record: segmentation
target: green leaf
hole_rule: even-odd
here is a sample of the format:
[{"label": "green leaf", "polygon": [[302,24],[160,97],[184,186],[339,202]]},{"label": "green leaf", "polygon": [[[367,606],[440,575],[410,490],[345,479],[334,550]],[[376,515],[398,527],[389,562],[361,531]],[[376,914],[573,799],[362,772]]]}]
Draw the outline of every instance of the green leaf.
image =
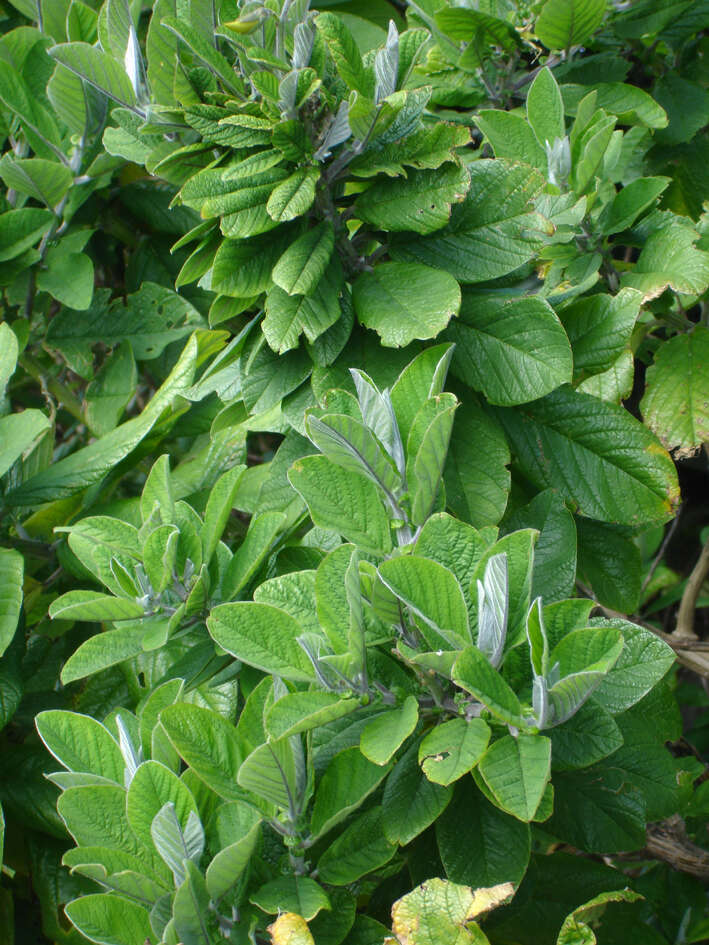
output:
[{"label": "green leaf", "polygon": [[682,332],[662,343],[657,350],[653,364],[647,371],[645,392],[640,405],[645,422],[655,432],[666,447],[672,450],[677,458],[693,454],[709,437],[709,328],[699,323],[689,332]]},{"label": "green leaf", "polygon": [[455,515],[478,528],[498,522],[505,511],[510,485],[510,473],[506,467],[510,461],[509,447],[501,428],[489,414],[484,412],[474,400],[466,399],[464,410],[457,410],[444,471],[444,478],[447,505]]},{"label": "green leaf", "polygon": [[406,178],[396,178],[392,180],[378,180],[358,198],[355,204],[356,214],[361,220],[387,232],[410,231],[422,234],[430,233],[445,226],[449,222],[452,204],[463,200],[469,187],[469,175],[465,168],[449,162],[438,169],[413,172]]},{"label": "green leaf", "polygon": [[667,644],[649,631],[620,618],[593,618],[591,626],[616,628],[623,634],[624,646],[619,658],[596,692],[595,699],[603,705],[613,714],[623,712],[644,697],[665,675],[674,663],[674,654]]},{"label": "green leaf", "polygon": [[643,296],[635,290],[623,288],[614,296],[602,293],[576,300],[563,309],[561,319],[573,349],[574,375],[594,374],[604,371],[611,366],[628,346],[634,326],[640,311]]},{"label": "green leaf", "polygon": [[221,797],[231,801],[243,796],[236,783],[236,777],[244,756],[242,746],[233,726],[214,711],[200,706],[179,703],[165,707],[160,714],[160,722],[172,744],[198,777]]},{"label": "green leaf", "polygon": [[521,161],[546,175],[547,171],[547,157],[543,144],[538,139],[529,123],[520,114],[494,109],[483,109],[475,118],[476,123],[491,145],[496,158]]},{"label": "green leaf", "polygon": [[379,765],[386,765],[405,741],[415,730],[418,720],[418,702],[414,696],[408,696],[402,706],[390,709],[368,722],[362,732],[360,740],[360,749],[363,755],[371,761]]},{"label": "green leaf", "polygon": [[319,14],[316,19],[315,24],[331,55],[340,76],[349,88],[357,91],[365,96],[372,96],[374,89],[373,73],[364,67],[361,56],[354,39],[341,18],[335,14],[327,12]]},{"label": "green leaf", "polygon": [[392,244],[392,255],[410,262],[419,262],[448,272],[462,283],[477,283],[497,278],[515,270],[534,257],[553,230],[553,226],[532,208],[531,202],[543,189],[544,179],[527,165],[484,159],[473,162],[469,167],[471,182],[466,201],[453,207],[450,225],[430,236],[395,239]]},{"label": "green leaf", "polygon": [[281,877],[271,881],[262,886],[251,895],[250,901],[267,913],[294,912],[309,922],[323,909],[329,910],[331,906],[328,896],[319,884],[309,877],[297,876]]},{"label": "green leaf", "polygon": [[42,202],[50,209],[56,207],[67,193],[73,182],[73,176],[70,169],[57,161],[52,161],[39,158],[14,158],[6,153],[0,162],[0,175],[7,187]]},{"label": "green leaf", "polygon": [[605,371],[587,378],[579,384],[576,389],[602,400],[617,404],[629,397],[632,391],[635,365],[631,350],[627,350]]},{"label": "green leaf", "polygon": [[458,321],[451,323],[447,335],[457,344],[452,369],[472,387],[483,392],[490,403],[508,406],[536,400],[563,384],[572,381],[572,355],[569,341],[560,321],[549,304],[538,296],[501,302],[491,297],[481,298],[472,295],[465,298]]},{"label": "green leaf", "polygon": [[124,781],[125,764],[118,743],[102,724],[89,716],[62,710],[49,710],[41,712],[36,716],[35,723],[38,732],[47,748],[69,771],[92,773],[111,780],[122,786]]},{"label": "green leaf", "polygon": [[476,647],[469,647],[458,657],[453,670],[453,679],[456,685],[471,693],[489,709],[500,720],[510,725],[523,726],[522,709],[518,698],[502,677],[490,664],[484,655]]},{"label": "green leaf", "polygon": [[[669,122],[664,110],[648,93],[638,86],[616,82],[601,83],[593,84],[596,95],[595,105],[599,108],[616,117],[620,124],[637,125],[654,129],[665,128]],[[562,91],[566,111],[573,114],[578,112],[580,102],[588,95],[588,85],[563,84]]]},{"label": "green leaf", "polygon": [[420,622],[421,631],[431,649],[460,649],[471,640],[466,603],[461,587],[451,571],[434,561],[424,557],[408,555],[387,560],[379,567],[379,575],[386,587],[408,607]]},{"label": "green leaf", "polygon": [[98,342],[111,346],[129,342],[135,356],[138,360],[147,360],[158,357],[168,344],[183,338],[205,324],[199,312],[185,299],[172,290],[150,282],[144,282],[139,290],[124,299],[118,299],[108,306],[105,293],[98,297],[97,302],[86,315],[64,309],[53,321],[46,337],[49,344],[70,357],[76,349],[83,350]]},{"label": "green leaf", "polygon": [[505,735],[490,746],[479,762],[477,769],[501,808],[521,821],[528,822],[533,819],[549,781],[552,745],[549,739],[540,735],[521,735],[516,737]]},{"label": "green leaf", "polygon": [[632,271],[623,275],[622,284],[638,289],[643,293],[643,302],[658,297],[669,287],[676,292],[691,295],[701,295],[709,285],[709,252],[696,248],[697,232],[684,223],[677,222],[653,231],[649,236]]},{"label": "green leaf", "polygon": [[397,849],[397,845],[390,842],[384,834],[382,807],[375,807],[355,819],[335,841],[324,852],[318,861],[318,875],[323,882],[337,886],[348,885],[365,875],[383,866],[391,860]]},{"label": "green leaf", "polygon": [[[179,39],[161,23],[166,16],[176,16],[176,0],[156,0],[146,36],[147,76],[153,97],[159,105],[175,105],[176,98],[191,103],[192,97],[184,98],[185,92],[191,89],[183,73],[178,53]],[[196,101],[197,97],[192,91],[192,95]]]},{"label": "green leaf", "polygon": [[[304,333],[308,342],[314,343],[331,328],[335,331],[345,323],[341,321],[340,292],[342,285],[342,272],[338,260],[334,258],[311,293],[304,296],[291,296],[279,286],[273,286],[268,293],[265,306],[265,317],[262,323],[262,330],[272,350],[280,354],[298,346],[300,335]],[[349,336],[351,325],[345,329]]]},{"label": "green leaf", "polygon": [[65,907],[66,914],[74,925],[86,938],[101,945],[146,945],[155,941],[151,928],[148,911],[136,902],[118,895],[98,894],[85,895],[68,903]]},{"label": "green leaf", "polygon": [[276,740],[270,740],[254,749],[243,761],[238,774],[238,785],[272,805],[293,812],[297,809],[298,787],[298,778],[292,745],[287,737]]},{"label": "green leaf", "polygon": [[174,398],[188,390],[192,383],[198,352],[198,340],[193,336],[187,344],[175,366],[140,416],[126,422],[102,438],[53,464],[50,468],[34,475],[6,495],[5,500],[8,505],[16,506],[33,505],[70,496],[99,481],[135,448],[148,434],[162,414],[171,404]]},{"label": "green leaf", "polygon": [[[449,366],[453,352],[453,346],[449,344],[441,344],[426,348],[411,361],[402,371],[391,388],[391,400],[403,444],[408,441],[409,434],[415,418],[425,403],[443,391]],[[386,408],[384,404],[382,413],[386,415]]]},{"label": "green leaf", "polygon": [[[173,819],[181,834],[182,856],[200,857],[204,843],[204,838],[201,828],[197,827],[194,847],[188,841],[186,852],[183,845],[190,837],[191,819],[199,824],[198,812],[193,796],[183,781],[166,766],[154,760],[148,760],[138,766],[128,788],[126,802],[126,814],[128,823],[138,839],[148,847],[154,842],[156,831],[160,830],[155,820],[167,804],[171,805]],[[155,847],[175,874],[174,866],[164,857],[160,844]]]},{"label": "green leaf", "polygon": [[270,234],[262,234],[261,236],[243,240],[225,239],[216,253],[211,270],[204,278],[203,284],[214,292],[234,298],[250,298],[268,290],[272,286],[271,272],[274,266],[290,242]]},{"label": "green leaf", "polygon": [[405,346],[414,340],[435,338],[458,312],[461,299],[459,285],[449,274],[418,263],[392,263],[381,263],[371,272],[363,272],[353,285],[353,304],[360,323],[378,333],[384,345],[390,347]]},{"label": "green leaf", "polygon": [[233,508],[234,502],[241,479],[246,467],[242,465],[237,465],[223,473],[211,489],[204,516],[204,522],[201,533],[203,548],[203,559],[205,563],[209,563],[213,557]]},{"label": "green leaf", "polygon": [[[303,215],[311,206],[315,198],[316,187],[320,177],[319,169],[313,166],[300,168],[284,181],[278,184],[272,191],[266,205],[267,213],[277,223],[288,221]],[[316,231],[321,227],[326,231],[329,225],[324,223],[319,226]],[[289,295],[296,291],[304,291],[294,289]],[[302,255],[305,250],[299,250]]]},{"label": "green leaf", "polygon": [[625,528],[578,517],[577,522],[578,544],[578,565],[579,577],[591,587],[597,600],[607,607],[626,613],[634,613],[639,602],[643,574],[642,560],[639,547]]},{"label": "green leaf", "polygon": [[465,778],[456,785],[454,799],[436,823],[436,834],[439,850],[447,876],[455,882],[467,884],[474,888],[486,887],[505,882],[519,883],[526,871],[530,855],[530,827],[500,810],[487,800],[476,787],[472,778]]},{"label": "green leaf", "polygon": [[239,660],[264,671],[297,681],[309,682],[314,679],[313,669],[306,654],[297,641],[302,629],[298,622],[283,610],[265,603],[239,602],[231,604],[223,604],[213,609],[207,621],[209,632],[216,642]]},{"label": "green leaf", "polygon": [[411,498],[411,521],[416,525],[422,525],[433,510],[439,497],[440,486],[458,402],[452,394],[444,393],[429,399],[420,409],[414,418],[406,445],[407,458],[406,472]]},{"label": "green leaf", "polygon": [[252,518],[245,538],[236,550],[232,559],[229,563],[222,581],[221,595],[223,599],[229,600],[234,598],[243,590],[271,552],[276,537],[283,527],[285,520],[283,513],[279,511],[267,511]]},{"label": "green leaf", "polygon": [[72,72],[98,90],[126,107],[133,107],[137,103],[133,86],[126,72],[110,55],[99,48],[82,42],[73,42],[52,47],[49,51],[50,55]]},{"label": "green leaf", "polygon": [[537,494],[531,502],[516,511],[505,519],[505,531],[514,531],[526,528],[538,529],[539,534],[534,547],[534,560],[530,595],[532,599],[541,596],[546,603],[566,598],[572,593],[576,577],[577,545],[576,525],[573,517],[557,494],[551,489]]},{"label": "green leaf", "polygon": [[95,377],[86,387],[86,416],[88,424],[97,436],[103,435],[116,428],[126,407],[134,395],[137,385],[137,371],[131,346],[128,340],[124,340],[106,359]]},{"label": "green leaf", "polygon": [[4,213],[0,214],[0,261],[5,261],[13,259],[19,256],[36,243],[48,232],[54,221],[54,217],[51,211],[38,208],[27,207],[19,209],[9,210]]},{"label": "green leaf", "polygon": [[5,653],[15,634],[22,606],[23,592],[24,561],[22,555],[14,550],[0,548],[0,657]]},{"label": "green leaf", "polygon": [[652,434],[622,408],[564,386],[526,407],[524,413],[499,409],[494,412],[507,434],[523,473],[539,488],[555,488],[563,499],[573,504],[581,514],[605,521],[631,525],[640,522],[663,522],[671,517],[679,497],[675,471],[671,460]]},{"label": "green leaf", "polygon": [[0,62],[0,101],[6,106],[7,110],[21,121],[24,132],[34,151],[40,156],[50,156],[66,162],[61,146],[61,135],[51,110],[44,107],[38,95],[33,92],[30,86],[22,77],[19,66],[14,66],[3,58]]},{"label": "green leaf", "polygon": [[[505,646],[508,648],[525,638],[527,617],[530,605],[535,541],[538,537],[536,532],[529,527],[506,535],[486,548],[476,567],[471,586],[470,593],[475,594],[478,579],[485,584],[485,575],[489,559],[499,555],[505,555],[508,575],[507,638]],[[476,620],[479,624],[479,613]]]},{"label": "green leaf", "polygon": [[49,615],[53,619],[60,619],[86,621],[106,621],[135,619],[144,615],[144,606],[135,601],[115,597],[97,592],[77,590],[68,592],[55,600],[50,607]]},{"label": "green leaf", "polygon": [[210,909],[210,899],[203,875],[195,864],[186,860],[186,878],[175,894],[173,902],[173,914],[174,930],[182,945],[211,945],[218,933],[217,918]]},{"label": "green leaf", "polygon": [[622,890],[603,892],[577,908],[565,918],[557,939],[557,945],[595,945],[596,937],[593,930],[596,926],[600,915],[605,911],[605,907],[608,903],[617,902],[634,902],[641,898],[639,894],[627,888]]},{"label": "green leaf", "polygon": [[341,698],[338,694],[317,690],[315,691],[289,693],[277,700],[266,714],[265,725],[268,732],[274,738],[287,737],[319,727],[353,712],[359,708],[359,703],[354,699]]},{"label": "green leaf", "polygon": [[[241,96],[243,89],[243,85],[227,59],[216,49],[214,35],[203,36],[194,26],[186,22],[184,18],[163,17],[162,23],[181,40],[190,50],[219,80],[224,88]],[[181,12],[178,4],[177,11]]]},{"label": "green leaf", "polygon": [[292,243],[276,264],[272,273],[273,282],[290,295],[306,295],[313,291],[325,272],[334,248],[334,231],[331,223],[325,222],[310,229]]},{"label": "green leaf", "polygon": [[549,730],[552,746],[552,763],[554,770],[564,770],[589,767],[616,751],[623,743],[623,737],[619,728],[612,716],[598,701],[591,699],[582,706],[578,710],[564,725]]},{"label": "green leaf", "polygon": [[220,806],[215,813],[216,826],[221,848],[207,867],[206,880],[209,893],[213,899],[218,899],[232,888],[249,864],[259,839],[261,819],[258,813],[248,805],[237,802]]},{"label": "green leaf", "polygon": [[568,50],[573,46],[581,45],[592,35],[602,22],[606,8],[606,0],[546,0],[536,23],[536,33],[541,42],[550,49]]},{"label": "green leaf", "polygon": [[611,234],[621,232],[631,226],[642,213],[654,204],[659,197],[667,188],[671,181],[669,177],[642,177],[631,181],[619,191],[601,217],[604,233]]},{"label": "green leaf", "polygon": [[295,463],[288,472],[288,478],[293,488],[301,495],[308,506],[314,524],[338,532],[363,550],[378,554],[386,554],[392,547],[388,518],[376,486],[363,476],[341,468],[324,456],[306,456]]},{"label": "green leaf", "polygon": [[314,836],[321,836],[343,820],[365,800],[379,785],[389,772],[391,766],[380,766],[371,762],[362,755],[358,746],[353,746],[337,753],[326,769],[317,788],[311,818],[311,828]]},{"label": "green leaf", "polygon": [[415,742],[398,761],[386,782],[382,802],[384,834],[389,841],[404,846],[437,820],[450,801],[453,795],[453,788],[434,783],[427,779],[418,763],[418,747]]},{"label": "green leaf", "polygon": [[547,66],[539,71],[530,87],[527,96],[526,108],[528,121],[542,146],[548,142],[551,146],[556,139],[564,139],[565,133],[564,106],[560,90],[552,72]]},{"label": "green leaf", "polygon": [[602,631],[587,628],[571,631],[554,648],[549,658],[549,666],[558,667],[559,680],[550,686],[548,693],[551,710],[551,725],[561,724],[571,717],[599,686],[618,658],[623,648],[623,637],[616,629],[608,628]]},{"label": "green leaf", "polygon": [[461,778],[477,764],[487,748],[490,737],[490,728],[484,720],[480,719],[465,720],[458,717],[435,727],[419,744],[418,759],[427,778],[437,784],[448,785]]},{"label": "green leaf", "polygon": [[21,457],[26,458],[31,452],[41,438],[51,426],[49,419],[39,410],[32,408],[28,408],[19,413],[11,414],[0,418],[0,477]]},{"label": "green leaf", "polygon": [[142,651],[141,635],[136,633],[135,624],[113,630],[109,630],[95,635],[83,642],[62,667],[60,678],[64,685],[97,673],[132,658]]},{"label": "green leaf", "polygon": [[548,826],[553,834],[581,850],[611,853],[641,849],[645,843],[645,826],[644,805],[640,793],[620,772],[616,773],[603,762],[591,768],[576,772],[560,772],[554,776],[555,795],[554,812]]}]

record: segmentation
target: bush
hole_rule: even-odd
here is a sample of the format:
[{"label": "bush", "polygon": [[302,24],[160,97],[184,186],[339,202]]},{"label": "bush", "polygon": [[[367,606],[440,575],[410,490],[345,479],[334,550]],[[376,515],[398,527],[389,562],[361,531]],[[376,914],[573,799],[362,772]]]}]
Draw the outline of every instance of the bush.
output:
[{"label": "bush", "polygon": [[286,945],[510,945],[701,941],[708,932],[703,885],[709,875],[701,678],[709,675],[699,631],[709,560],[705,495],[709,408],[708,77],[705,3],[613,5],[597,0],[392,5],[383,0],[310,11],[305,0],[84,0],[0,1],[0,103],[5,150],[2,158],[0,380],[5,391],[0,420],[0,713],[4,759],[0,796],[7,821],[0,921],[5,940],[114,945],[214,945],[221,941]]}]

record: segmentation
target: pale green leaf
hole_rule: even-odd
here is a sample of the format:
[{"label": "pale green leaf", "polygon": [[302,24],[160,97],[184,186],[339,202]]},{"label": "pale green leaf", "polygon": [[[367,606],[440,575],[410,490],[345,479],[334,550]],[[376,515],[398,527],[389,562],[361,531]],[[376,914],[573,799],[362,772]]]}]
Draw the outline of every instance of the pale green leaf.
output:
[{"label": "pale green leaf", "polygon": [[461,298],[459,285],[449,274],[418,263],[392,263],[381,263],[371,272],[363,272],[353,286],[353,304],[360,323],[377,332],[385,346],[394,347],[408,345],[412,340],[435,338],[458,312]]},{"label": "pale green leaf", "polygon": [[289,469],[288,477],[291,484],[307,503],[314,523],[319,526],[335,530],[364,550],[379,554],[386,554],[392,547],[388,517],[381,500],[376,486],[363,476],[344,469],[334,464],[326,456],[306,456]]}]

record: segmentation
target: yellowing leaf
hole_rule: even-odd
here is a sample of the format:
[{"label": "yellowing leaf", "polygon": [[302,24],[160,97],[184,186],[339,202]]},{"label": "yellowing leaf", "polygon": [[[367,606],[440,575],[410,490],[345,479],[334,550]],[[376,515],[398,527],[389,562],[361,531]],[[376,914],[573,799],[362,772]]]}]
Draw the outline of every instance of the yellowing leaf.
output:
[{"label": "yellowing leaf", "polygon": [[271,945],[316,945],[304,918],[294,913],[284,913],[267,929],[271,935]]},{"label": "yellowing leaf", "polygon": [[395,903],[392,909],[392,928],[395,938],[391,942],[403,945],[484,945],[488,940],[476,924],[468,925],[474,919],[509,900],[515,891],[510,882],[476,890],[441,879],[435,878],[425,882]]}]

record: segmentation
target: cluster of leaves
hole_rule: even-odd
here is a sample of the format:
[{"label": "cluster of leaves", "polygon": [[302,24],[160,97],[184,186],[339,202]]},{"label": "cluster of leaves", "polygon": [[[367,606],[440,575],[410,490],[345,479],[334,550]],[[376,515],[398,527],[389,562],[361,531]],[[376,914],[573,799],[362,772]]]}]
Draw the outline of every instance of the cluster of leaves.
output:
[{"label": "cluster of leaves", "polygon": [[[677,671],[668,633],[690,561],[666,560],[680,497],[678,475],[707,476],[697,450],[709,440],[709,146],[705,0],[606,5],[605,0],[484,0],[470,5],[418,0],[399,10],[384,0],[310,7],[305,0],[0,0],[0,174],[6,186],[0,211],[0,650],[1,800],[7,819],[0,925],[4,938],[112,945],[383,945],[690,942],[705,938],[706,821],[705,730],[690,721],[705,692]],[[652,840],[664,820],[680,852]],[[689,527],[693,543],[707,509],[699,506]],[[709,676],[701,651],[683,664]],[[706,603],[697,587],[684,611]]]}]

